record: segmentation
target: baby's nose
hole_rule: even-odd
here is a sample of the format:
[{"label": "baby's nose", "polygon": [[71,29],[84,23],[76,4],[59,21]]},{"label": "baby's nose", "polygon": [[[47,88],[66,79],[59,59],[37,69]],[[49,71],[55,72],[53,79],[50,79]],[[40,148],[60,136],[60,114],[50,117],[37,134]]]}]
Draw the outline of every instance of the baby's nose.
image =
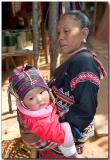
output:
[{"label": "baby's nose", "polygon": [[42,101],[42,98],[40,94],[38,97],[37,95],[37,101],[40,102]]}]

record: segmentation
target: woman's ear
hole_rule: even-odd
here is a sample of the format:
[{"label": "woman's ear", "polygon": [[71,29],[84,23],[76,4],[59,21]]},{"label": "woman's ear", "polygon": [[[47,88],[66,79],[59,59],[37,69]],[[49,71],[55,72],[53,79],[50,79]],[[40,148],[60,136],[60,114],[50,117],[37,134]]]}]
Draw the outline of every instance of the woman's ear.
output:
[{"label": "woman's ear", "polygon": [[88,36],[89,32],[89,29],[86,27],[85,26],[82,30],[82,40],[86,40]]}]

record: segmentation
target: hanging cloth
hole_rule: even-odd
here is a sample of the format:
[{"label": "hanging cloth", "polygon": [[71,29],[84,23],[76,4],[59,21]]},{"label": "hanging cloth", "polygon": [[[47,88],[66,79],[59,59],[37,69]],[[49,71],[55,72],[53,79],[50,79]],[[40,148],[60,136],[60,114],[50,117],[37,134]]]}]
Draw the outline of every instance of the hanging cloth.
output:
[{"label": "hanging cloth", "polygon": [[99,67],[99,68],[101,75],[101,79],[105,78],[107,75],[107,73],[104,68],[102,62],[98,59],[96,54],[95,51],[91,51],[91,53],[96,61]]}]

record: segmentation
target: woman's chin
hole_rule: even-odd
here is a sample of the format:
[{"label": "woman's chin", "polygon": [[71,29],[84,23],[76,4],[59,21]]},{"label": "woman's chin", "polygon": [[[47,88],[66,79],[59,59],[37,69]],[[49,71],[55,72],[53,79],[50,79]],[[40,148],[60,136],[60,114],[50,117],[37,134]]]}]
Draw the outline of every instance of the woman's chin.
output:
[{"label": "woman's chin", "polygon": [[59,53],[61,53],[61,54],[66,56],[72,53],[68,51],[63,51]]},{"label": "woman's chin", "polygon": [[63,54],[68,54],[68,51],[66,50],[61,50],[60,53]]}]

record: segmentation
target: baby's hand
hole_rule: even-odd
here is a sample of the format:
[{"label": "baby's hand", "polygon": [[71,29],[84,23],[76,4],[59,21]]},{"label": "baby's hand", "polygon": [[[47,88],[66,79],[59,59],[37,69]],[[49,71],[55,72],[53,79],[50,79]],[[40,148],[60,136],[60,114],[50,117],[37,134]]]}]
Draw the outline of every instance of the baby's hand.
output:
[{"label": "baby's hand", "polygon": [[82,154],[84,150],[84,143],[79,143],[81,142],[75,144],[78,154]]}]

